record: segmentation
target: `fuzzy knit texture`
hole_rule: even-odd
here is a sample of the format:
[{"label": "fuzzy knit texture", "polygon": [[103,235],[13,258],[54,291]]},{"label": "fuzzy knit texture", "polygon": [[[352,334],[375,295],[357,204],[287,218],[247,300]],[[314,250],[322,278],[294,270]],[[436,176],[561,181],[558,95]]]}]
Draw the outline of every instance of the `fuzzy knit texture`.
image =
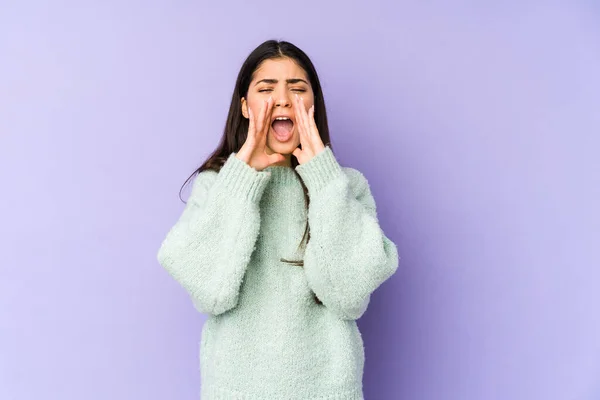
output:
[{"label": "fuzzy knit texture", "polygon": [[[208,317],[202,328],[199,353],[201,386],[200,399],[208,400],[364,400],[362,383],[365,355],[362,337],[356,322],[366,311],[372,293],[397,270],[399,258],[396,245],[383,233],[378,221],[375,202],[366,179],[358,170],[340,165],[327,145],[324,150],[296,168],[281,166],[270,166],[260,172],[231,153],[219,172],[207,170],[196,175],[191,193],[184,210],[161,244],[157,260],[188,293],[195,308]],[[310,201],[307,211],[300,177],[306,185]],[[302,241],[307,218],[310,226],[310,241]],[[305,261],[303,266],[281,262],[280,258]]]}]

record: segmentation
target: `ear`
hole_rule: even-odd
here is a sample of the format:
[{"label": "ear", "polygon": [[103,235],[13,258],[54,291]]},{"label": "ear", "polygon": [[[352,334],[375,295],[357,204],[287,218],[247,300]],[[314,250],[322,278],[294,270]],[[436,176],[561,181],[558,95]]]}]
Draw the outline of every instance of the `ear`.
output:
[{"label": "ear", "polygon": [[243,96],[241,99],[241,109],[243,116],[247,119],[249,119],[248,111],[247,106],[247,102],[245,98]]}]

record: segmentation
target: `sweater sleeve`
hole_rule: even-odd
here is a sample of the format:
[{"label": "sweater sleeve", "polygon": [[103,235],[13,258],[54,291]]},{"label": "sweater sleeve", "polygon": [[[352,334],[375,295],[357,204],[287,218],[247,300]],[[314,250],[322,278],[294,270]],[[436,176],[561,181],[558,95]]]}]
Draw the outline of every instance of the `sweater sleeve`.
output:
[{"label": "sweater sleeve", "polygon": [[310,200],[308,214],[308,220],[310,228],[310,239],[306,247],[304,257],[304,269],[309,286],[325,306],[342,319],[359,319],[366,310],[372,293],[397,270],[399,258],[396,245],[382,232],[378,221],[375,202],[366,179],[362,173],[356,169],[340,166],[329,146],[307,162],[295,167],[308,189]]},{"label": "sweater sleeve", "polygon": [[268,171],[258,171],[231,153],[219,172],[208,170],[199,173],[193,183],[192,191],[182,214],[161,243],[157,256],[158,261],[167,271],[190,295],[194,306],[199,312],[216,315],[229,310],[237,305],[240,287],[257,240],[260,226],[259,202],[270,176]]}]

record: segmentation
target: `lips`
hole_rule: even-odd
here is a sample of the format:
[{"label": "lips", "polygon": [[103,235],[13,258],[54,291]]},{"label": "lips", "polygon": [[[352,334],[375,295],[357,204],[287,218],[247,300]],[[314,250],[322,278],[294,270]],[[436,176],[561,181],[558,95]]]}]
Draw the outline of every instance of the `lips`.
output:
[{"label": "lips", "polygon": [[282,115],[276,115],[272,116],[271,125],[277,120],[283,120],[287,119],[290,120],[294,125],[294,121],[291,115],[286,115],[280,114]]}]

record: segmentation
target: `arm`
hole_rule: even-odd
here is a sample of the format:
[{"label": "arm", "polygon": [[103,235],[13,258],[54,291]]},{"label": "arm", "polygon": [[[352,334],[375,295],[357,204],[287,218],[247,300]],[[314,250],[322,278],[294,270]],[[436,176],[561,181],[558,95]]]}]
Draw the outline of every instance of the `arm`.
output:
[{"label": "arm", "polygon": [[306,247],[304,258],[304,268],[308,284],[325,306],[342,319],[359,319],[366,310],[372,293],[397,270],[399,258],[396,245],[384,235],[379,225],[376,212],[376,206],[366,178],[356,169],[340,167],[330,147],[327,147],[307,162],[296,167],[309,191],[310,200],[308,214],[310,229],[310,239]]},{"label": "arm", "polygon": [[159,262],[175,280],[179,282],[189,293],[196,309],[201,312],[217,315],[237,306],[240,287],[258,236],[260,225],[259,201],[270,176],[268,172],[258,171],[243,161],[235,157],[233,152],[222,167],[219,173],[209,170],[201,172],[195,179],[192,191],[185,208],[178,220],[168,233],[160,246],[157,256]]}]

